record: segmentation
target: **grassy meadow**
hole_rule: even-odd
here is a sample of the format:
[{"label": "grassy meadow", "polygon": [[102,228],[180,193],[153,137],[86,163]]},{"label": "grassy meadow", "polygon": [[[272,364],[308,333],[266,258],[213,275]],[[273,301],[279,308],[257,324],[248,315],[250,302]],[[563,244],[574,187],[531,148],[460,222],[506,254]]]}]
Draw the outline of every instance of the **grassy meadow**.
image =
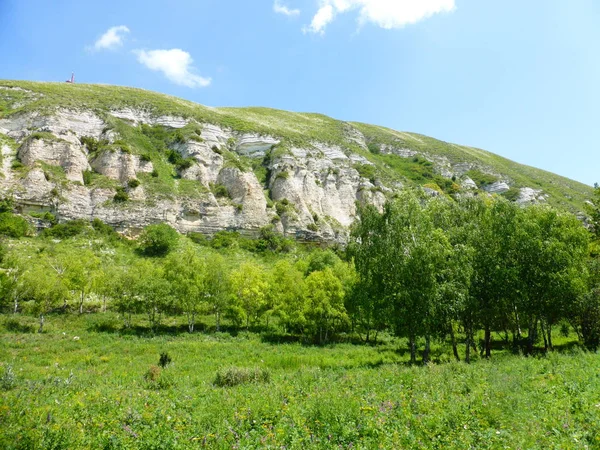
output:
[{"label": "grassy meadow", "polygon": [[[557,352],[527,358],[498,349],[491,360],[480,359],[471,364],[453,362],[450,346],[441,341],[433,346],[433,363],[425,367],[407,365],[406,342],[382,335],[375,346],[342,341],[324,347],[284,341],[266,332],[213,332],[209,316],[199,325],[200,332],[189,334],[182,318],[167,319],[155,334],[150,332],[143,316],[135,317],[133,330],[123,330],[121,319],[114,313],[48,315],[45,333],[36,333],[36,318],[19,315],[4,315],[0,319],[0,447],[8,449],[135,448],[153,449],[220,448],[345,448],[512,448],[533,449],[600,448],[600,357],[578,349],[574,333],[566,337],[555,331]],[[173,361],[161,369],[159,355],[166,352]]]}]

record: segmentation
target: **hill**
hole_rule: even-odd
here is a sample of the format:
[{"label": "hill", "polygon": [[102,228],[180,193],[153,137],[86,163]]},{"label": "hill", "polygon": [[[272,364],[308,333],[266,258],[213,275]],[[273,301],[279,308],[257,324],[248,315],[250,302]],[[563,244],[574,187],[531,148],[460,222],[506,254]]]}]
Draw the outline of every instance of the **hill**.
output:
[{"label": "hill", "polygon": [[522,165],[480,149],[443,142],[426,136],[360,123],[339,121],[320,114],[289,112],[265,108],[213,108],[146,90],[113,86],[0,80],[0,145],[2,149],[2,196],[12,196],[23,212],[38,215],[51,211],[59,220],[98,218],[122,231],[134,233],[151,223],[167,222],[181,232],[213,233],[226,228],[253,234],[265,226],[301,240],[345,241],[348,226],[355,220],[357,202],[381,206],[405,186],[421,186],[432,195],[502,195],[519,203],[544,202],[578,214],[593,190],[590,186],[535,168]]}]

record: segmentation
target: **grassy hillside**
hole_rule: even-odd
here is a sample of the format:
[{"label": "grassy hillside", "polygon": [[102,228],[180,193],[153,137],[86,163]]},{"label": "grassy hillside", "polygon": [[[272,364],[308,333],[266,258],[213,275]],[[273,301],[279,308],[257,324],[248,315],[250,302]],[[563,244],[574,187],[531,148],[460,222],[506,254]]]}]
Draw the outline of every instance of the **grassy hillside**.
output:
[{"label": "grassy hillside", "polygon": [[[350,448],[361,449],[384,448],[529,448],[597,448],[600,444],[600,359],[594,354],[577,351],[537,358],[506,355],[469,365],[454,363],[416,367],[405,366],[407,358],[393,339],[372,347],[347,344],[325,347],[303,346],[299,344],[272,344],[253,333],[205,335],[172,334],[168,329],[155,335],[120,332],[120,321],[113,313],[78,316],[60,315],[50,317],[46,334],[28,333],[35,328],[34,320],[19,316],[5,317],[0,328],[0,390],[0,447],[7,449],[44,448],[142,448],[146,449],[231,448]],[[247,368],[260,374],[256,381],[238,383]],[[165,368],[157,368],[161,352],[167,352],[173,361]],[[436,359],[450,359],[447,347],[435,347]],[[184,323],[171,323],[171,329],[184,328]]]},{"label": "grassy hillside", "polygon": [[[282,139],[282,148],[293,146],[310,146],[315,141],[335,145],[360,154],[376,165],[374,176],[387,183],[398,181],[410,184],[431,185],[440,184],[446,193],[453,188],[452,183],[435,176],[433,169],[423,166],[422,162],[393,155],[381,155],[375,150],[378,145],[385,144],[398,148],[413,150],[434,157],[444,157],[453,164],[464,162],[474,164],[485,172],[493,172],[509,179],[513,188],[528,187],[539,189],[550,195],[548,203],[572,211],[582,211],[584,201],[592,194],[590,186],[535,168],[519,164],[486,151],[470,147],[448,143],[418,134],[397,131],[373,125],[342,122],[320,114],[296,113],[266,108],[211,108],[178,98],[139,89],[113,86],[57,83],[44,83],[0,80],[0,118],[24,112],[35,111],[42,114],[49,114],[57,108],[89,108],[105,118],[108,111],[129,108],[143,110],[156,115],[175,115],[215,124],[241,132],[253,132],[275,136]],[[365,137],[369,150],[360,146],[349,137],[358,129]]]}]

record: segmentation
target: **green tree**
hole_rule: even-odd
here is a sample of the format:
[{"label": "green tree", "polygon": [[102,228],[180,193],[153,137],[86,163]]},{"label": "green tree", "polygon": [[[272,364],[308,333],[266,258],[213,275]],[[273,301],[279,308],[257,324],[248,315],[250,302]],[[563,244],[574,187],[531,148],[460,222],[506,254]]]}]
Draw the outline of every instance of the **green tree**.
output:
[{"label": "green tree", "polygon": [[193,333],[197,316],[206,310],[207,304],[206,274],[207,270],[205,261],[201,259],[193,248],[188,247],[181,252],[170,254],[165,262],[165,277],[170,283],[176,304],[187,316],[189,333]]},{"label": "green tree", "polygon": [[162,223],[160,224],[150,225],[146,227],[140,236],[139,241],[139,246],[141,253],[147,256],[157,257],[161,257],[166,255],[176,247],[179,240],[179,235],[176,230],[166,224]]},{"label": "green tree", "polygon": [[251,262],[245,262],[238,269],[233,271],[230,277],[231,285],[235,300],[232,311],[234,319],[237,317],[245,322],[247,330],[249,327],[250,323],[257,320],[266,300],[268,286],[263,269],[255,263]]},{"label": "green tree", "polygon": [[57,256],[62,259],[65,270],[63,279],[68,289],[74,292],[78,302],[79,312],[82,315],[84,302],[86,298],[90,293],[95,285],[95,280],[98,275],[100,268],[100,259],[89,249],[70,249],[66,252]]},{"label": "green tree", "polygon": [[230,307],[231,299],[231,287],[227,269],[224,258],[216,253],[208,256],[206,263],[206,268],[204,284],[206,299],[209,305],[209,309],[215,317],[215,327],[217,332],[220,332],[221,315]]},{"label": "green tree", "polygon": [[304,292],[304,278],[302,273],[288,259],[276,262],[271,271],[271,282],[268,296],[273,307],[274,314],[280,318],[280,322],[286,332],[295,331],[302,331],[306,323],[303,292]]},{"label": "green tree", "polygon": [[305,279],[304,302],[304,316],[306,319],[306,326],[308,330],[321,344],[327,342],[330,335],[348,322],[348,318],[344,304],[344,289],[342,283],[334,274],[331,268],[326,268],[322,271],[314,271]]},{"label": "green tree", "polygon": [[33,264],[23,275],[23,280],[27,295],[32,304],[30,310],[33,314],[39,318],[39,328],[38,332],[42,334],[45,321],[45,317],[53,308],[57,306],[62,298],[68,295],[67,289],[62,281],[55,272],[49,269],[47,261],[42,261],[41,263]]}]

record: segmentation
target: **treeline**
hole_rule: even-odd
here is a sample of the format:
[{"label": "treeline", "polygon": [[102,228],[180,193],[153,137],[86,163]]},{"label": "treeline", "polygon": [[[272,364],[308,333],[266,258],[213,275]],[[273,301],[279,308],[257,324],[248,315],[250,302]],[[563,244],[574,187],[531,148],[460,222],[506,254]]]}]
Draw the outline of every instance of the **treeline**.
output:
[{"label": "treeline", "polygon": [[523,207],[502,199],[465,198],[454,201],[443,199],[426,200],[408,192],[385,206],[383,214],[368,206],[361,211],[361,222],[353,229],[349,252],[356,266],[358,280],[348,305],[351,315],[365,332],[390,328],[396,335],[408,338],[412,362],[416,360],[417,342],[421,337],[424,343],[423,361],[429,360],[430,342],[433,337],[449,336],[457,359],[456,330],[460,328],[465,337],[465,353],[467,362],[479,331],[483,332],[482,356],[490,357],[492,332],[500,333],[517,348],[522,347],[531,352],[540,335],[546,349],[552,349],[552,327],[560,323],[572,325],[587,347],[596,349],[600,340],[599,297],[600,275],[598,259],[590,257],[590,233],[575,216],[544,205]]},{"label": "treeline", "polygon": [[467,362],[475,349],[489,358],[492,347],[492,333],[500,333],[506,343],[530,353],[538,342],[552,349],[552,327],[573,328],[587,347],[595,350],[600,342],[600,264],[597,253],[599,189],[589,212],[592,219],[591,233],[575,216],[541,205],[522,207],[501,198],[429,198],[408,190],[387,204],[381,213],[370,206],[359,209],[361,219],[352,227],[349,245],[345,250],[307,249],[274,233],[269,226],[261,231],[258,239],[243,238],[235,233],[220,232],[211,239],[195,234],[184,238],[166,224],[150,225],[135,242],[124,239],[100,221],[59,224],[44,216],[53,226],[36,237],[15,239],[28,234],[26,221],[8,211],[10,205],[0,205],[0,233],[11,237],[2,244],[0,282],[1,306],[5,312],[25,312],[38,316],[42,332],[46,315],[53,311],[88,311],[91,303],[120,313],[125,327],[132,327],[132,318],[143,313],[154,331],[165,316],[185,315],[190,333],[194,331],[199,317],[212,314],[217,332],[224,318],[239,329],[278,327],[283,332],[324,344],[340,332],[353,333],[370,342],[384,329],[408,340],[413,363],[421,345],[423,350],[422,360],[428,362],[432,339],[450,339],[456,359],[459,355],[458,346],[462,341]]}]

